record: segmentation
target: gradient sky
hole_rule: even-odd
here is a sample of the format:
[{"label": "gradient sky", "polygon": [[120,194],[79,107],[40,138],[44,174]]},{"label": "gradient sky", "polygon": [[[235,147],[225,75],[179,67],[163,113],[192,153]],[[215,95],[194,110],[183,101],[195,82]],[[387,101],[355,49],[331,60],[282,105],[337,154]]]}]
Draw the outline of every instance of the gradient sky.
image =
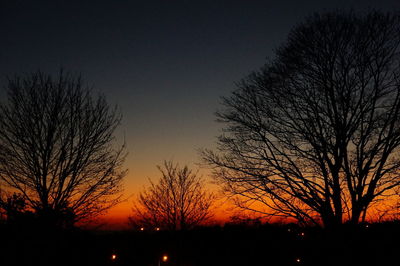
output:
[{"label": "gradient sky", "polygon": [[[170,159],[195,168],[199,160],[197,149],[213,147],[221,126],[214,122],[214,112],[218,109],[221,96],[228,95],[234,87],[234,83],[250,72],[261,67],[267,57],[273,57],[274,50],[286,37],[291,28],[312,12],[352,8],[359,12],[374,8],[384,10],[400,10],[400,1],[371,0],[299,1],[217,1],[124,1],[120,0],[98,1],[33,1],[1,0],[0,5],[0,86],[5,86],[5,76],[40,70],[54,74],[62,67],[74,73],[81,73],[86,81],[97,91],[104,93],[111,104],[118,104],[124,115],[123,123],[117,133],[118,140],[126,139],[129,154],[125,165],[129,170],[125,183],[126,196],[136,193],[147,183],[147,178],[155,178],[159,176],[156,165]],[[125,219],[129,215],[131,200],[110,211],[109,215]]]}]

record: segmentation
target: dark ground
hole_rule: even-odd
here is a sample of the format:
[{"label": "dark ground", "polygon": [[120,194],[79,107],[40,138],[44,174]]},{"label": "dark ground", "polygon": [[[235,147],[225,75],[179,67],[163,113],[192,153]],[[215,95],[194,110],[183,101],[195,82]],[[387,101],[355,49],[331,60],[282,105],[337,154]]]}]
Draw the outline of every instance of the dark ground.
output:
[{"label": "dark ground", "polygon": [[[100,231],[96,232],[84,231],[78,229],[66,231],[52,230],[37,230],[16,226],[1,225],[1,238],[0,265],[110,265],[169,266],[248,265],[252,266],[261,265],[317,265],[321,266],[340,265],[400,265],[400,223],[395,221],[390,223],[365,225],[357,227],[344,227],[340,231],[330,232],[317,228],[299,228],[295,226],[288,226],[264,225],[251,227],[239,225],[230,225],[223,227],[207,227],[185,232],[147,231],[134,231],[114,232]],[[163,263],[160,259],[164,254],[168,254],[168,263]],[[115,260],[110,259],[113,253],[117,256]]]}]

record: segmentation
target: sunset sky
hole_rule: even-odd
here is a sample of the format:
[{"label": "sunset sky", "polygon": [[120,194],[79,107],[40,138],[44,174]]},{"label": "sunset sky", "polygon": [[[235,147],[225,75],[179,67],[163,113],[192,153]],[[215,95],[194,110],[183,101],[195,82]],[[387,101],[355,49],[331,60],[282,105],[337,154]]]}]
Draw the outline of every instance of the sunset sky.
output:
[{"label": "sunset sky", "polygon": [[[134,195],[147,183],[147,179],[160,177],[156,166],[166,160],[173,160],[179,164],[197,168],[199,162],[198,149],[213,147],[221,126],[214,121],[214,113],[219,107],[220,96],[228,96],[235,83],[251,71],[259,68],[285,38],[292,27],[313,12],[352,8],[359,12],[374,8],[385,10],[400,10],[400,0],[383,0],[287,1],[217,1],[77,1],[31,1],[5,0],[0,3],[0,27],[1,31],[0,54],[0,85],[4,88],[6,75],[21,74],[38,70],[55,73],[62,67],[73,73],[81,73],[87,83],[93,86],[94,90],[105,94],[109,102],[119,106],[124,116],[122,124],[117,133],[117,138],[121,143],[125,137],[129,153],[125,165],[129,171],[125,181],[125,195],[130,198],[124,203],[110,211],[108,216],[116,218],[121,224],[129,214]],[[202,175],[207,178],[207,170],[201,170]]]}]

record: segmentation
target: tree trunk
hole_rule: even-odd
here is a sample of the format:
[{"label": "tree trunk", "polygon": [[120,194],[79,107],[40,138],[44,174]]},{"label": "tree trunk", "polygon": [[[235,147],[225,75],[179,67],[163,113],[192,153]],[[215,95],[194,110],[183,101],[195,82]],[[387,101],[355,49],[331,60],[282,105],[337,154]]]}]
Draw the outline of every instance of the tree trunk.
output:
[{"label": "tree trunk", "polygon": [[354,204],[352,210],[352,214],[350,222],[351,224],[355,225],[359,224],[361,214],[363,210],[363,207],[358,204]]}]

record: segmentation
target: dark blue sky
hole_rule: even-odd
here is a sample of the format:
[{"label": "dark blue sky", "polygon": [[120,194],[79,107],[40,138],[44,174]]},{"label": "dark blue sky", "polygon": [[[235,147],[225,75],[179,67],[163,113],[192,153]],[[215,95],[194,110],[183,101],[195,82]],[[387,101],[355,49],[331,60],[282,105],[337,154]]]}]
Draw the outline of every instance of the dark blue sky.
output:
[{"label": "dark blue sky", "polygon": [[314,12],[353,8],[357,11],[365,11],[371,8],[386,10],[400,10],[400,1],[353,1],[349,0],[323,1],[253,1],[249,0],[237,1],[167,1],[82,1],[33,1],[1,0],[0,5],[0,85],[4,87],[5,75],[20,74],[40,69],[47,72],[57,72],[61,66],[74,73],[82,73],[85,80],[97,90],[105,93],[110,102],[121,107],[124,117],[118,136],[125,135],[130,153],[126,165],[130,172],[127,179],[127,191],[134,191],[145,183],[147,178],[158,174],[155,165],[166,159],[174,159],[182,164],[188,163],[193,166],[198,160],[196,148],[212,147],[220,127],[214,120],[213,114],[218,107],[219,97],[226,95],[234,88],[234,82],[263,65],[266,57],[273,57],[273,51],[286,37],[290,29],[308,15]]}]

